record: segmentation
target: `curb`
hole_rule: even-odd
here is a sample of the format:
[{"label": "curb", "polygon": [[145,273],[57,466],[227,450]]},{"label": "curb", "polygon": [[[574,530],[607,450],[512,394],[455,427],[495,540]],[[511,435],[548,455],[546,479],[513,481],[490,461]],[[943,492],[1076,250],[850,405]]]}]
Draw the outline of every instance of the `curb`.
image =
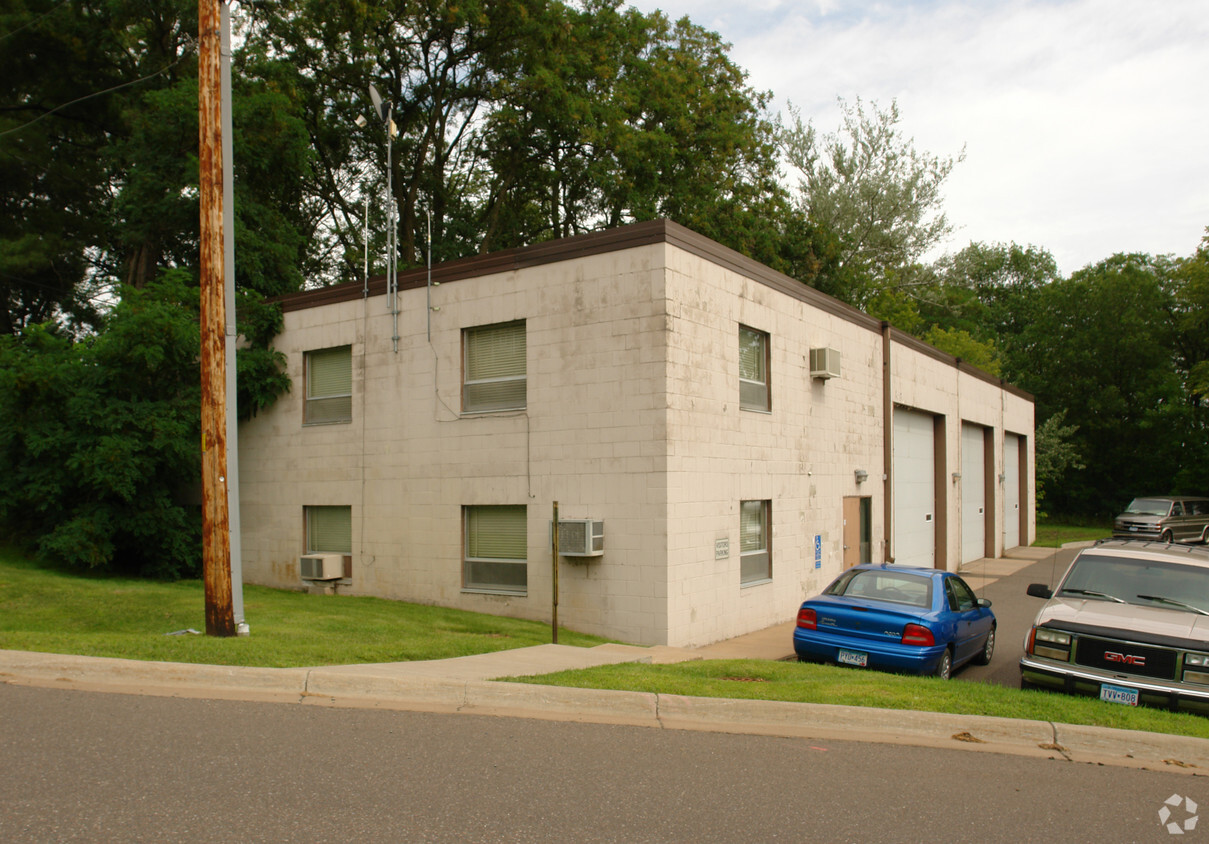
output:
[{"label": "curb", "polygon": [[924,746],[1209,775],[1209,739],[975,715],[962,715],[771,701],[709,698],[639,692],[584,689],[484,680],[459,680],[375,671],[357,671],[353,666],[281,669],[184,664],[0,650],[0,682],[21,685],[161,696],[299,703],[330,706],[492,715],[673,729]]}]

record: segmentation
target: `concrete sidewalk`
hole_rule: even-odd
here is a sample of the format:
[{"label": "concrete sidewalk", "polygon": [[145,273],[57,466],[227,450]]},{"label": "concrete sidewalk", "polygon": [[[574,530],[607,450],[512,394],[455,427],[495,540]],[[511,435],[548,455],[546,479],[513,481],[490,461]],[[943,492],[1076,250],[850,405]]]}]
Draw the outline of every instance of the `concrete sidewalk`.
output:
[{"label": "concrete sidewalk", "polygon": [[[506,682],[495,680],[621,662],[665,663],[701,659],[792,659],[792,621],[722,642],[695,649],[614,645],[583,648],[551,644],[438,661],[280,669],[161,663],[0,650],[0,682],[89,691],[493,715],[805,738],[918,745],[1209,775],[1209,740],[1024,720],[771,701],[700,698],[652,693],[581,689]],[[1007,560],[985,561],[980,577],[1008,574],[1012,560],[1036,562],[1035,549],[1014,549],[1018,552]]]}]

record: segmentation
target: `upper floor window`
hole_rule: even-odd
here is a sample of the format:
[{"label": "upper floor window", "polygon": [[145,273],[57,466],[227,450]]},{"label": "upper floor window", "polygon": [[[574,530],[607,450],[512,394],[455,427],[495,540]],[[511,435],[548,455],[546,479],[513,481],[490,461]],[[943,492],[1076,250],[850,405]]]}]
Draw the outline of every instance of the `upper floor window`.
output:
[{"label": "upper floor window", "polygon": [[526,329],[524,320],[465,329],[463,338],[464,362],[463,411],[468,412],[486,412],[524,409],[526,405]]},{"label": "upper floor window", "polygon": [[770,516],[771,501],[741,501],[740,547],[741,585],[748,585],[771,580]]},{"label": "upper floor window", "polygon": [[741,409],[766,411],[770,410],[770,396],[768,372],[768,334],[740,325],[739,333],[740,405]]},{"label": "upper floor window", "polygon": [[351,346],[332,348],[307,352],[304,359],[306,392],[304,415],[304,424],[322,424],[352,421],[352,403]]}]

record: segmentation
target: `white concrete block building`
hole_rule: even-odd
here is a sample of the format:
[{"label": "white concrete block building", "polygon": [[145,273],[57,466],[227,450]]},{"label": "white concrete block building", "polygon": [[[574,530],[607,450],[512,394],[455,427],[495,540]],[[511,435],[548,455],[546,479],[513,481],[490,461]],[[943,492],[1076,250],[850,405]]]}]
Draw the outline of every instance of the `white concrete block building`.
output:
[{"label": "white concrete block building", "polygon": [[[881,561],[948,568],[1030,542],[1034,536],[1034,406],[1030,396],[819,292],[671,222],[657,221],[443,264],[400,276],[397,294],[389,295],[382,280],[299,293],[282,299],[285,322],[275,346],[286,354],[293,391],[240,428],[242,556],[246,582],[290,588],[321,576],[339,593],[378,596],[543,620],[551,618],[553,574],[551,523],[555,501],[562,521],[586,520],[591,556],[559,556],[559,621],[567,627],[638,643],[694,647],[793,619],[799,603],[856,561]],[[560,530],[560,551],[586,550],[581,522]]]}]

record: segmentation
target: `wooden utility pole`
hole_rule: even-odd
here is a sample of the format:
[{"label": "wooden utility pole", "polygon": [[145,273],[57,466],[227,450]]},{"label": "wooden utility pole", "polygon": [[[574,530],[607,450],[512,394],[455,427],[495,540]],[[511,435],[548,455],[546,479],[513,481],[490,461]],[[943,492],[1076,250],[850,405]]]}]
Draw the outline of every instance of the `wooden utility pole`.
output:
[{"label": "wooden utility pole", "polygon": [[228,503],[226,479],[226,326],[224,278],[223,191],[220,0],[199,0],[199,128],[200,197],[201,415],[203,516],[203,567],[206,634],[213,636],[232,636],[236,634],[232,601]]}]

